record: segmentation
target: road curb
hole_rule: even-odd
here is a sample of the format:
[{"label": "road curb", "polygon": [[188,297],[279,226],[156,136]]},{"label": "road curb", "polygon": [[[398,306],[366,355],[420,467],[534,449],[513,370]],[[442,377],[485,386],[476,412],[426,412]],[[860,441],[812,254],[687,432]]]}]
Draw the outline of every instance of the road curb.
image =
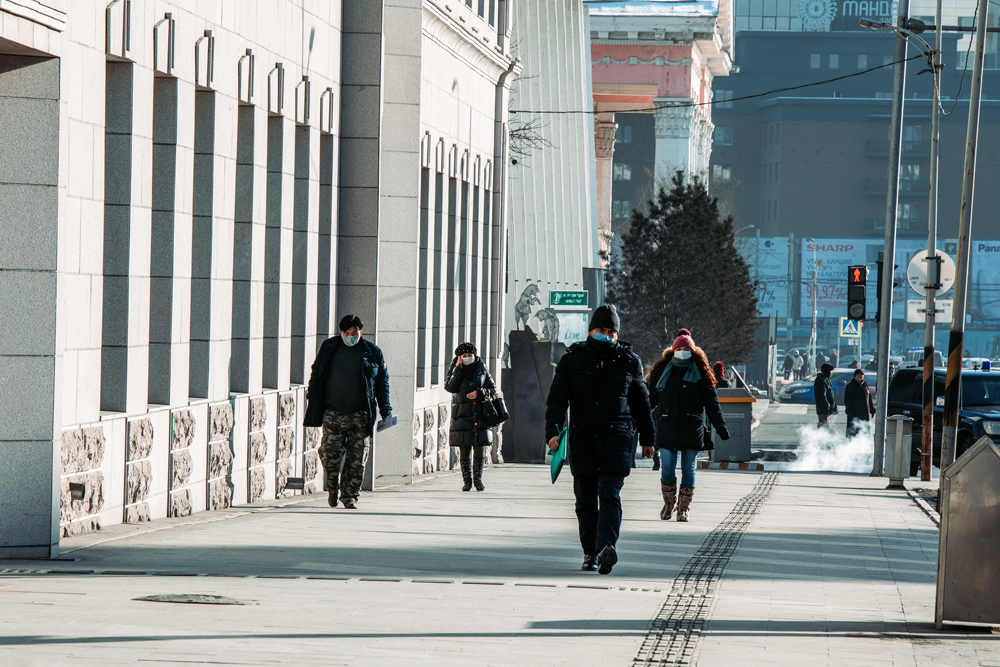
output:
[{"label": "road curb", "polygon": [[698,461],[697,469],[710,470],[724,470],[741,471],[764,472],[764,465],[760,463],[732,462],[726,461],[718,462]]}]

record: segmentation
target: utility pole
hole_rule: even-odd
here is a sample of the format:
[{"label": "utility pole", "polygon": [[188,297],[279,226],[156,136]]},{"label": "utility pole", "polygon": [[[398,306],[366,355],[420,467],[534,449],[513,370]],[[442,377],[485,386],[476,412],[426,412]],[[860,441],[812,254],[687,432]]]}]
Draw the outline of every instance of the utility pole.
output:
[{"label": "utility pole", "polygon": [[927,264],[927,277],[925,307],[922,426],[921,441],[921,481],[931,481],[931,475],[933,443],[935,318],[936,312],[935,294],[940,285],[940,259],[936,254],[938,198],[937,194],[938,176],[939,118],[942,33],[942,0],[937,0],[935,20],[935,47],[932,68],[933,84],[931,122],[930,168]]},{"label": "utility pole", "polygon": [[[877,358],[877,412],[875,422],[875,437],[872,476],[883,476],[888,380],[888,366],[892,320],[892,302],[894,279],[896,231],[903,113],[907,49],[907,39],[904,33],[896,31],[893,101],[890,136],[888,179],[884,244],[884,265],[890,272],[882,281],[881,308],[877,330],[878,337]],[[898,8],[898,27],[905,30],[909,9],[909,0],[900,0]]]},{"label": "utility pole", "polygon": [[966,314],[968,278],[971,259],[971,227],[976,158],[984,60],[984,49],[988,3],[983,1],[979,6],[976,26],[974,60],[972,67],[973,76],[970,94],[963,186],[961,203],[953,319],[949,339],[940,469],[942,473],[940,478],[943,485],[945,469],[955,460],[957,430],[960,409],[961,365],[964,346],[964,330]]},{"label": "utility pole", "polygon": [[789,234],[788,247],[788,270],[787,293],[786,345],[786,354],[790,353],[793,342],[793,321],[799,317],[799,303],[794,299],[795,295],[795,288],[796,282],[800,279],[795,277],[794,269],[795,265],[794,259],[796,255],[794,245],[794,234]]}]

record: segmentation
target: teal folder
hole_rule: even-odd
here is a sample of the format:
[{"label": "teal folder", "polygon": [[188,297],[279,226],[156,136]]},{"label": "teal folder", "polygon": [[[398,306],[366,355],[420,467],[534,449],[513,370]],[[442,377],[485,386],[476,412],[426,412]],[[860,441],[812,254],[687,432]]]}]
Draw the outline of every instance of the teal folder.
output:
[{"label": "teal folder", "polygon": [[564,464],[567,456],[567,448],[568,426],[561,431],[559,438],[559,448],[553,452],[550,462],[552,483],[555,483]]}]

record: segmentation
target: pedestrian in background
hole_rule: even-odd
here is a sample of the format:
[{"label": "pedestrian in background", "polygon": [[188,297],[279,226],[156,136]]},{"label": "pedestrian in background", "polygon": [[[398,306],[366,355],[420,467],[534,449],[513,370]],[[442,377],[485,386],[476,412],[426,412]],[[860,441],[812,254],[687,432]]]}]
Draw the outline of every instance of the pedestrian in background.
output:
[{"label": "pedestrian in background", "polygon": [[831,375],[834,368],[829,364],[823,364],[814,382],[814,396],[818,418],[818,423],[819,427],[827,427],[831,416],[837,414],[837,406],[834,393],[831,382]]},{"label": "pedestrian in background", "polygon": [[[704,439],[706,414],[722,440],[728,440],[730,435],[721,410],[716,391],[716,378],[703,351],[696,346],[688,330],[681,329],[672,346],[664,350],[662,357],[653,365],[647,379],[651,401],[656,407],[656,448],[661,451],[661,488],[664,504],[659,517],[664,520],[670,520],[676,502],[678,521],[687,522],[695,488],[695,468],[698,452],[711,448]],[[678,492],[676,472],[678,457],[681,462],[681,484]]]},{"label": "pedestrian in background", "polygon": [[716,389],[731,388],[731,383],[725,376],[725,366],[721,361],[717,361],[712,366],[716,381]]},{"label": "pedestrian in background", "polygon": [[838,368],[839,356],[836,350],[832,350],[830,354],[830,358],[827,362],[835,368]]},{"label": "pedestrian in background", "polygon": [[319,453],[325,472],[329,506],[337,507],[338,496],[346,509],[356,509],[360,493],[377,414],[381,414],[384,422],[391,416],[388,375],[383,354],[379,347],[363,338],[363,322],[357,315],[348,314],[339,323],[340,335],[327,339],[322,345],[313,364],[308,385],[304,425],[308,427],[322,426],[323,430]]},{"label": "pedestrian in background", "polygon": [[804,361],[802,356],[798,350],[794,350],[793,353],[793,371],[795,380],[801,380],[803,371]]},{"label": "pedestrian in background", "polygon": [[572,344],[558,363],[547,399],[545,435],[549,448],[554,451],[559,447],[559,436],[565,424],[567,408],[570,412],[568,440],[570,469],[572,473],[580,539],[584,554],[583,570],[609,574],[618,560],[616,549],[622,521],[621,489],[630,471],[634,431],[638,430],[644,458],[652,455],[654,433],[647,393],[642,378],[642,363],[627,343],[617,340],[620,323],[617,311],[608,305],[595,309],[590,321],[587,341]]},{"label": "pedestrian in background", "polygon": [[847,418],[847,430],[846,434],[849,439],[859,433],[862,426],[861,422],[868,422],[875,413],[875,407],[867,384],[864,379],[864,370],[856,369],[853,375],[853,379],[845,388],[845,411]]},{"label": "pedestrian in background", "polygon": [[450,430],[450,446],[459,448],[464,493],[470,491],[474,483],[477,492],[486,490],[482,480],[485,448],[492,443],[493,433],[484,423],[484,403],[497,388],[484,362],[477,354],[477,347],[469,341],[457,346],[444,388],[453,394]]},{"label": "pedestrian in background", "polygon": [[785,355],[783,362],[783,376],[785,380],[791,379],[794,368],[794,353],[790,353]]}]

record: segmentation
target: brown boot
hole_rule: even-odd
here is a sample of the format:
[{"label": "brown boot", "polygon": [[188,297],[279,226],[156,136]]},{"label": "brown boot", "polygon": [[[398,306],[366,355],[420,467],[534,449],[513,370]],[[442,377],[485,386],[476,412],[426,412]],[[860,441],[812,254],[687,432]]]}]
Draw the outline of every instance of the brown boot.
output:
[{"label": "brown boot", "polygon": [[664,501],[664,505],[660,513],[661,520],[670,520],[672,516],[673,510],[676,502],[677,480],[667,483],[661,481],[661,489]]},{"label": "brown boot", "polygon": [[695,486],[681,484],[678,498],[678,504],[677,521],[682,522],[687,522],[690,508],[692,503]]}]

